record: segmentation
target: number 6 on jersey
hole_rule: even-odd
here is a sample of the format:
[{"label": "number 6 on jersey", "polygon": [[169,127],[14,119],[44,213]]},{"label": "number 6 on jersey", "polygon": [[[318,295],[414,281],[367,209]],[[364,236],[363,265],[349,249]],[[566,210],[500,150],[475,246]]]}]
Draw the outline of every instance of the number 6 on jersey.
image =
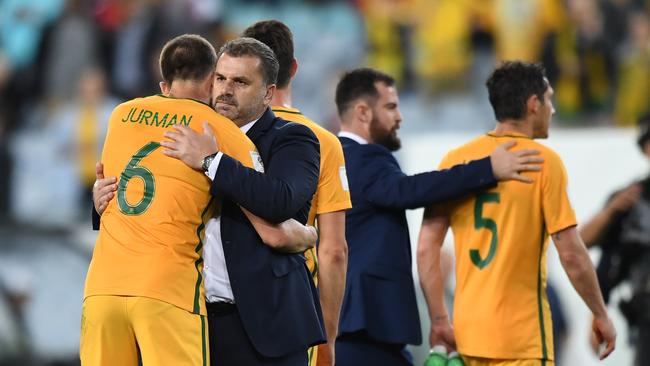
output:
[{"label": "number 6 on jersey", "polygon": [[[124,170],[121,174],[117,190],[117,199],[119,210],[126,215],[139,215],[145,212],[149,207],[155,194],[155,180],[151,171],[145,167],[138,165],[142,159],[150,154],[161,145],[157,142],[149,142],[134,154]],[[142,179],[144,183],[144,195],[140,201],[133,205],[128,202],[126,198],[126,189],[129,182],[134,176]]]}]

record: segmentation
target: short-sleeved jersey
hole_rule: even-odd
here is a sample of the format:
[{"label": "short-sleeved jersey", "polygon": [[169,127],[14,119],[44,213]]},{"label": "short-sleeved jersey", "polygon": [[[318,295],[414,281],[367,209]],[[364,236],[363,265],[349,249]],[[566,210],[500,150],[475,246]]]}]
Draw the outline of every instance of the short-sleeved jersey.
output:
[{"label": "short-sleeved jersey", "polygon": [[496,187],[485,192],[473,193],[441,206],[442,211],[447,213],[454,236],[456,260],[456,290],[453,321],[458,349],[461,354],[478,357],[508,359],[553,359],[551,314],[546,295],[546,255],[549,235],[576,225],[576,219],[567,194],[567,175],[561,159],[554,151],[522,135],[516,134],[501,136],[489,133],[449,152],[439,167],[443,169],[487,156],[499,145],[510,140],[516,140],[515,150],[531,148],[540,150],[544,161],[541,172],[523,173],[535,180],[533,184],[511,181],[498,183]]},{"label": "short-sleeved jersey", "polygon": [[[320,148],[320,168],[317,189],[312,202],[307,223],[314,226],[316,215],[348,209],[352,207],[348,185],[343,152],[341,144],[337,137],[319,125],[304,116],[299,110],[291,108],[273,107],[275,115],[286,120],[302,124],[311,129],[319,140]],[[310,249],[306,254],[308,268],[317,284],[317,260],[314,249]]]},{"label": "short-sleeved jersey", "polygon": [[142,296],[158,299],[195,313],[206,314],[202,275],[204,226],[211,213],[210,181],[203,173],[192,169],[179,160],[164,155],[160,146],[164,132],[171,130],[174,124],[184,125],[202,133],[204,121],[208,121],[219,143],[220,151],[253,168],[253,156],[257,154],[255,146],[234,123],[218,114],[208,105],[194,100],[151,96],[125,102],[114,109],[110,118],[102,156],[105,175],[119,177],[115,200],[111,200],[102,216],[100,229],[86,279],[85,297],[96,295]]}]

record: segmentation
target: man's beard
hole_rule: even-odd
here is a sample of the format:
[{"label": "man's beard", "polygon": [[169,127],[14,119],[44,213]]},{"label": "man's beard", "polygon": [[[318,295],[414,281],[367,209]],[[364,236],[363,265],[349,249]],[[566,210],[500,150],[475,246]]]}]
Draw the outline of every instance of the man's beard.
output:
[{"label": "man's beard", "polygon": [[401,141],[397,135],[396,129],[392,129],[388,131],[383,130],[379,122],[376,118],[373,118],[370,125],[370,134],[373,142],[381,145],[385,147],[391,151],[398,151],[401,147]]}]

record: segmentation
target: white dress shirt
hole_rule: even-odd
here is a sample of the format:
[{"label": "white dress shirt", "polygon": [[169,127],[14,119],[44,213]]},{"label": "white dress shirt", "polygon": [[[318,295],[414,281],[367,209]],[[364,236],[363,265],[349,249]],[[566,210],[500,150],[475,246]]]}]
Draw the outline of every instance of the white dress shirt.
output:
[{"label": "white dress shirt", "polygon": [[368,141],[362,137],[354,133],[347,131],[340,131],[338,134],[339,137],[345,137],[353,140],[363,145],[368,143]]},{"label": "white dress shirt", "polygon": [[[223,302],[234,303],[235,301],[228,274],[221,235],[220,224],[220,215],[208,220],[205,229],[205,244],[203,249],[204,265],[203,271],[206,301],[210,303],[215,302]],[[206,174],[213,181],[223,154],[219,151],[212,162]],[[257,119],[239,128],[245,133],[248,132],[258,119]]]}]

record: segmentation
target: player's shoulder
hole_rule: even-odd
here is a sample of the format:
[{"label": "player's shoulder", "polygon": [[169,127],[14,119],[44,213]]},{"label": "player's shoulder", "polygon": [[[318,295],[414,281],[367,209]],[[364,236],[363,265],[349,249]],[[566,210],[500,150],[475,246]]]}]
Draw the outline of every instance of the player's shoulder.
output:
[{"label": "player's shoulder", "polygon": [[443,156],[442,163],[443,167],[466,163],[469,160],[473,160],[473,155],[475,155],[477,151],[484,150],[486,143],[486,135],[481,135],[461,145],[451,149]]},{"label": "player's shoulder", "polygon": [[308,117],[304,115],[301,111],[295,108],[281,107],[273,107],[272,110],[275,115],[287,121],[297,123],[305,126],[311,130],[315,134],[319,140],[323,140],[334,141],[338,142],[338,138],[329,131],[318,124]]},{"label": "player's shoulder", "polygon": [[535,149],[540,151],[540,155],[547,161],[554,164],[562,163],[562,158],[555,150],[548,146],[535,140],[529,140],[525,148],[530,149]]}]

